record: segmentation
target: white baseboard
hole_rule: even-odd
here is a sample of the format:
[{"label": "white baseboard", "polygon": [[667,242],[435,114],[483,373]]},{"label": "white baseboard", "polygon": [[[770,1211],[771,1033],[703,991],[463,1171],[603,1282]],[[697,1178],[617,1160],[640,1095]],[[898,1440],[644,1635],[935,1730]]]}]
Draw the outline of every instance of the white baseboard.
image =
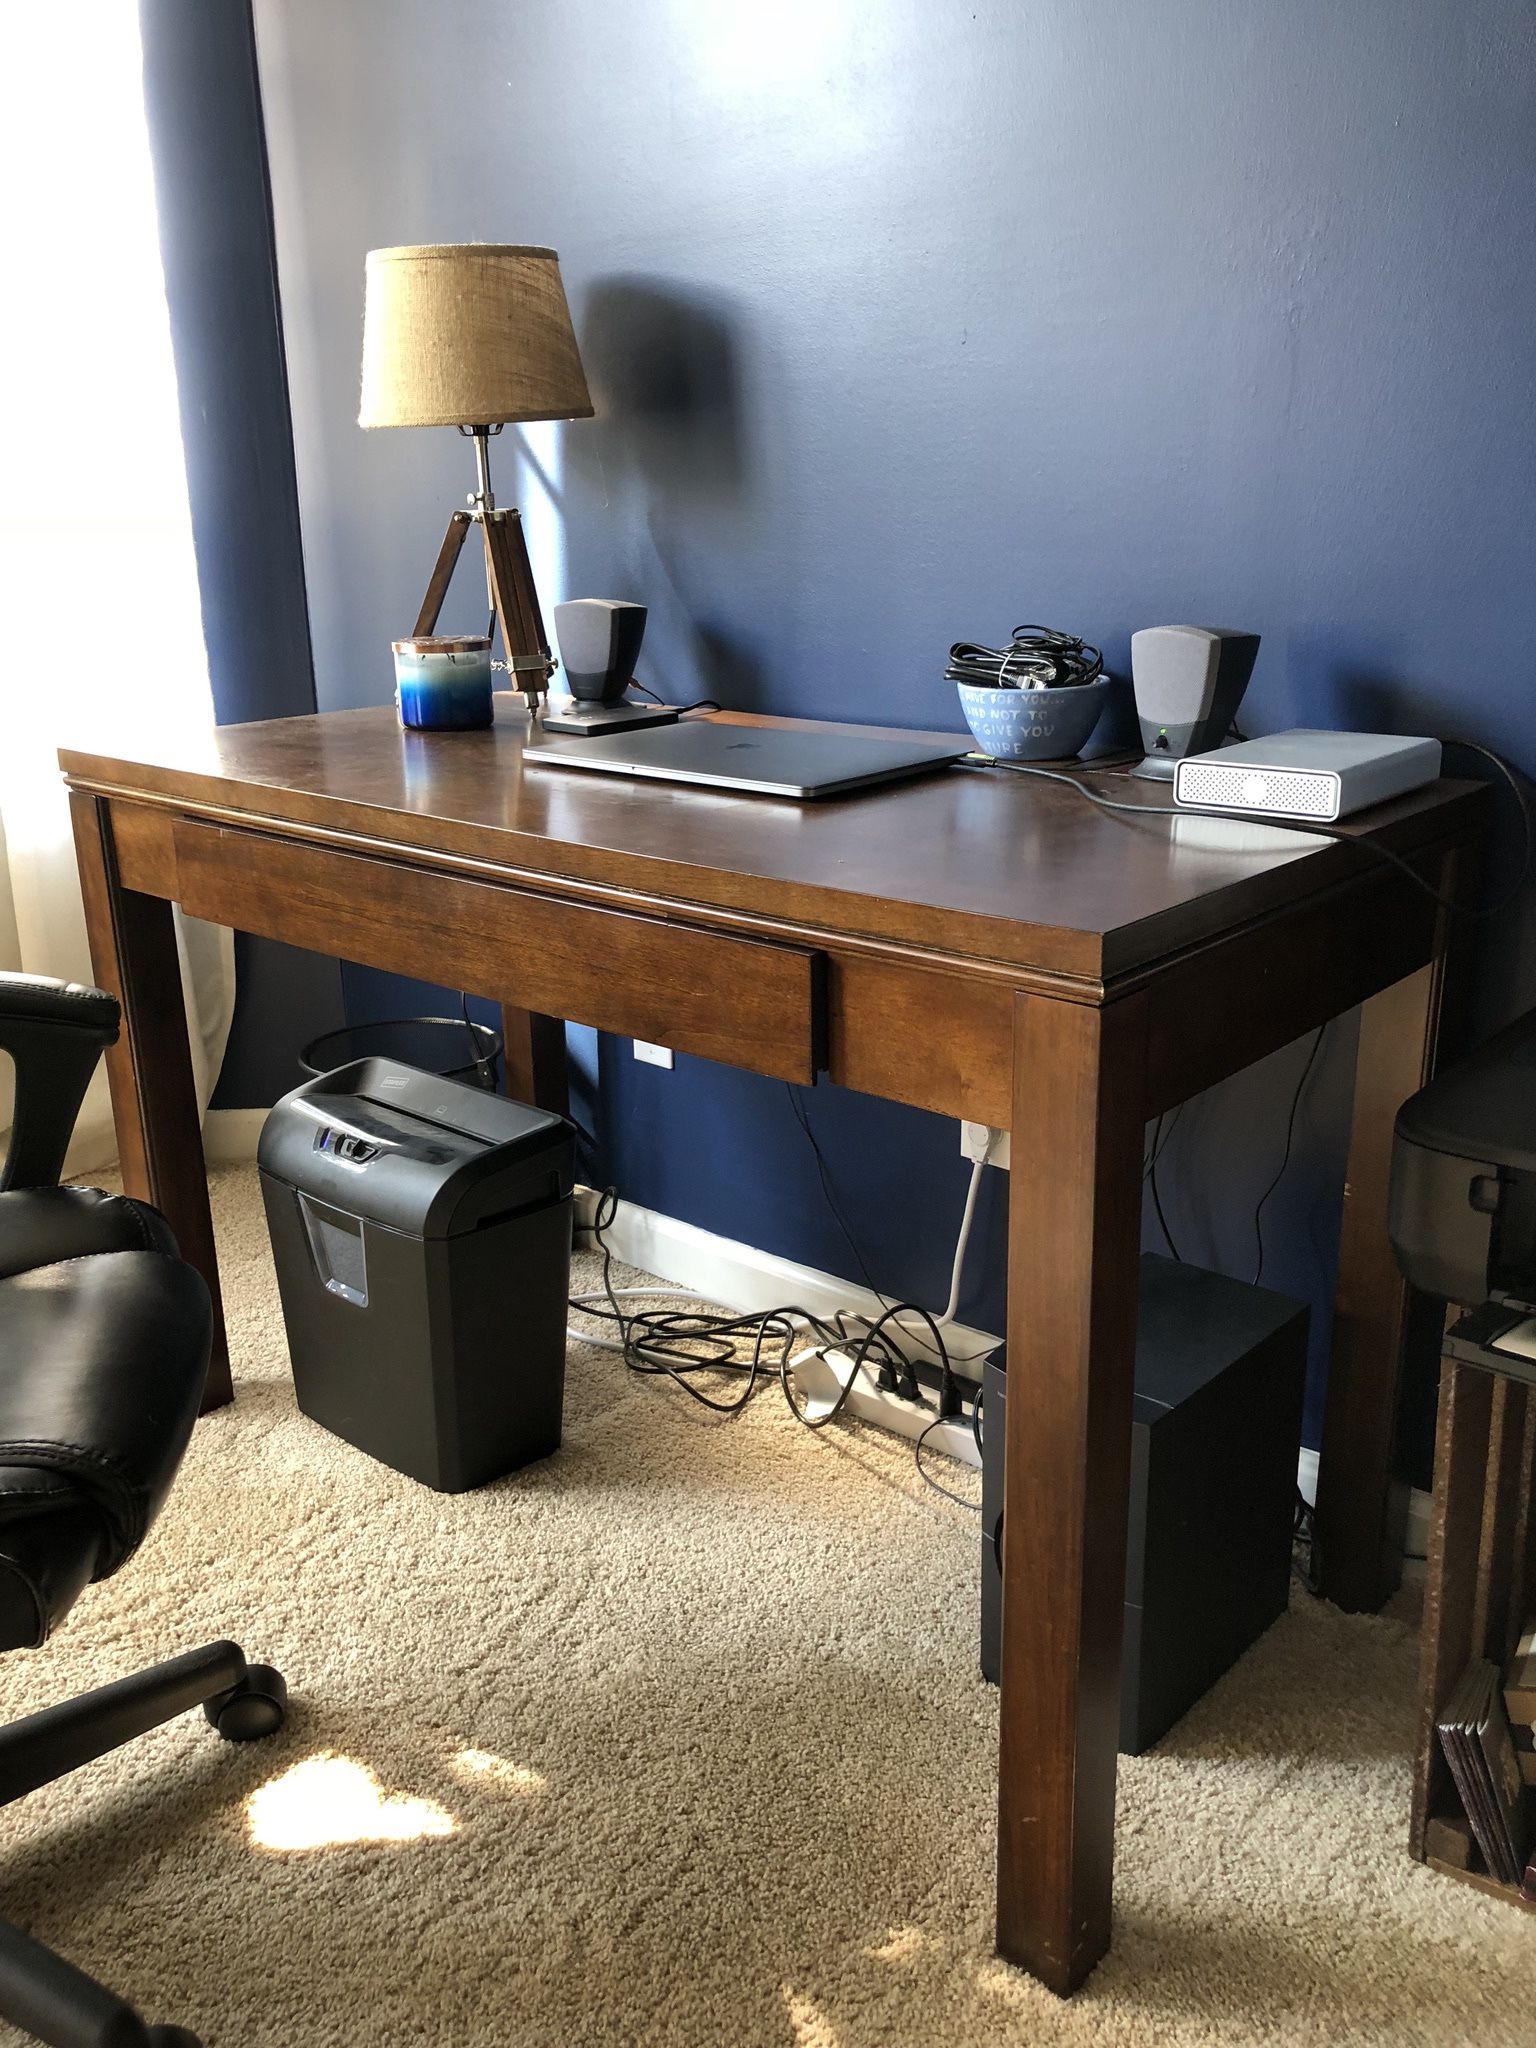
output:
[{"label": "white baseboard", "polygon": [[[212,1166],[255,1163],[260,1133],[269,1112],[263,1108],[212,1110],[205,1114],[202,1133],[205,1161]],[[115,1140],[109,1126],[104,1130],[92,1130],[72,1142],[64,1163],[63,1177],[77,1181],[115,1171],[117,1160]]]},{"label": "white baseboard", "polygon": [[261,1131],[269,1111],[263,1108],[209,1110],[204,1119],[203,1137],[205,1160],[211,1165],[254,1163]]}]

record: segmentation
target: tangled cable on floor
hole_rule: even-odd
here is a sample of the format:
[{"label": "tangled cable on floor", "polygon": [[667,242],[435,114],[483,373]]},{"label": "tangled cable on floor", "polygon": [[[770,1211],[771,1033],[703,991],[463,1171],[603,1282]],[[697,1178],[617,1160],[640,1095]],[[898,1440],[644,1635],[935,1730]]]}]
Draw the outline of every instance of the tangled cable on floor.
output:
[{"label": "tangled cable on floor", "polygon": [[[718,1414],[738,1414],[748,1405],[764,1376],[775,1376],[792,1415],[806,1429],[823,1429],[840,1417],[862,1373],[875,1385],[910,1385],[917,1405],[924,1406],[906,1353],[887,1333],[905,1316],[919,1319],[939,1364],[939,1410],[913,1446],[917,1470],[928,1486],[967,1507],[977,1505],[939,1483],[923,1468],[921,1452],[933,1428],[962,1414],[962,1403],[940,1321],[919,1303],[891,1303],[877,1319],[847,1310],[827,1318],[795,1303],[737,1315],[708,1306],[629,1308],[625,1302],[656,1297],[675,1304],[688,1290],[658,1285],[615,1287],[612,1276],[614,1255],[607,1235],[618,1209],[617,1191],[609,1187],[601,1196],[592,1232],[602,1257],[602,1289],[569,1297],[572,1309],[615,1327],[613,1338],[573,1328],[569,1334],[577,1341],[617,1350],[631,1372],[671,1379],[690,1399]],[[833,1398],[823,1406],[806,1402],[796,1394],[791,1357],[809,1335],[815,1352],[840,1351],[852,1361]],[[717,1375],[745,1378],[740,1390],[723,1399],[697,1380]],[[967,1235],[975,1195],[971,1195],[964,1224]]]}]

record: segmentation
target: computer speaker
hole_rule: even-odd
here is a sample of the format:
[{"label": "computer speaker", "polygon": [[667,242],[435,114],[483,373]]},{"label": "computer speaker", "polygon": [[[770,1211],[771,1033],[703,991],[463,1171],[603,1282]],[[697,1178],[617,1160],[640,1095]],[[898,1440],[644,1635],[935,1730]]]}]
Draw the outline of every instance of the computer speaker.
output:
[{"label": "computer speaker", "polygon": [[1212,750],[1226,740],[1252,673],[1260,642],[1258,634],[1183,625],[1146,628],[1131,635],[1132,679],[1146,758],[1134,773],[1154,779],[1171,780],[1178,759]]},{"label": "computer speaker", "polygon": [[645,605],[621,600],[584,598],[555,605],[553,613],[560,654],[569,691],[578,700],[617,704],[633,678],[649,612]]}]

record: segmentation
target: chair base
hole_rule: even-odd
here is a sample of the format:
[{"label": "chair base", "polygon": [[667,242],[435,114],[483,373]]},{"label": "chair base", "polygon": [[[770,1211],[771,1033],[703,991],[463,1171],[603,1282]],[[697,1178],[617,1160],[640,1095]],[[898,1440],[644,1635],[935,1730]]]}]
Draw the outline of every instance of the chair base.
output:
[{"label": "chair base", "polygon": [[[223,1738],[236,1741],[258,1740],[278,1730],[286,1714],[286,1685],[271,1666],[249,1665],[239,1647],[227,1641],[209,1645],[0,1728],[0,1804],[15,1800],[198,1705]],[[197,2036],[178,2026],[149,2026],[124,2001],[24,1932],[0,1920],[0,2015],[51,2048],[201,2048]]]}]

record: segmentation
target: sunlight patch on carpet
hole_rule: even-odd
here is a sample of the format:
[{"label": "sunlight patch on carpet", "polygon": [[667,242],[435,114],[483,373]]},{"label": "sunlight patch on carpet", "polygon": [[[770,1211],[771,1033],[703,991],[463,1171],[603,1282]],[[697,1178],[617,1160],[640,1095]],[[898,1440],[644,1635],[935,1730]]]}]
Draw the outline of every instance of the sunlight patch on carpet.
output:
[{"label": "sunlight patch on carpet", "polygon": [[904,1964],[912,1962],[924,1948],[932,1945],[929,1936],[916,1926],[906,1925],[894,1928],[883,1943],[868,1950],[871,1958],[892,1964]]},{"label": "sunlight patch on carpet", "polygon": [[842,2038],[824,2011],[813,2001],[785,1985],[782,1991],[795,2048],[842,2048]]},{"label": "sunlight patch on carpet", "polygon": [[372,1772],[359,1762],[331,1753],[321,1753],[300,1762],[253,1793],[246,1804],[251,1837],[258,1847],[280,1851],[299,1851],[366,1842],[404,1842],[454,1833],[457,1823],[452,1815],[431,1801],[403,1793],[386,1792]]},{"label": "sunlight patch on carpet", "polygon": [[451,1766],[456,1774],[473,1782],[492,1783],[505,1790],[523,1795],[535,1794],[546,1790],[546,1780],[539,1772],[517,1764],[492,1752],[477,1748],[464,1748],[453,1757]]}]

